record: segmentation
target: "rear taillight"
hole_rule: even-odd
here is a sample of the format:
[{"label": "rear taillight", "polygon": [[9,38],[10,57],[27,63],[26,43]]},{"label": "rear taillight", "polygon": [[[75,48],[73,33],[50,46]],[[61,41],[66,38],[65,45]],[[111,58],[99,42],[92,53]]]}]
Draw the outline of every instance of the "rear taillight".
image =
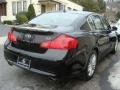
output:
[{"label": "rear taillight", "polygon": [[16,42],[16,36],[11,32],[9,32],[8,35],[8,40],[11,42]]},{"label": "rear taillight", "polygon": [[75,49],[76,48],[78,44],[78,40],[72,37],[65,35],[61,35],[59,36],[53,40],[44,42],[43,41],[40,45],[41,48],[52,49]]}]

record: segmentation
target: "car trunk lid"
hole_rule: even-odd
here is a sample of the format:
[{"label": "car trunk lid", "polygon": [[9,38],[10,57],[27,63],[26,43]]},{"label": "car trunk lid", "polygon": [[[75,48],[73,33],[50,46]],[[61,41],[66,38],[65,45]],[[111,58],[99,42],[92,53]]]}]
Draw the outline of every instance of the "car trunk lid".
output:
[{"label": "car trunk lid", "polygon": [[48,50],[44,48],[40,48],[40,43],[42,42],[51,40],[57,37],[59,34],[55,32],[51,31],[48,30],[50,29],[43,30],[45,29],[38,29],[32,28],[32,29],[29,27],[30,28],[26,27],[28,28],[24,27],[26,28],[23,27],[19,28],[21,27],[17,28],[15,26],[15,29],[14,27],[12,31],[13,33],[16,37],[17,41],[15,44],[13,41],[11,45],[16,48],[32,52],[40,53],[44,53]]}]

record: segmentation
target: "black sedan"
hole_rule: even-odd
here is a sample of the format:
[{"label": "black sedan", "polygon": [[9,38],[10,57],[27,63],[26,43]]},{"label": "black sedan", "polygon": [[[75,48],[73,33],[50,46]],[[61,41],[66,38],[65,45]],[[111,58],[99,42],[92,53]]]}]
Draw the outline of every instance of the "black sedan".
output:
[{"label": "black sedan", "polygon": [[81,77],[85,79],[86,80],[90,80],[93,76],[94,75],[97,64],[103,57],[110,53],[115,53],[117,48],[118,40],[116,34],[117,27],[110,27],[110,26],[106,19],[102,16],[93,12],[80,11],[76,11],[74,12],[62,12],[46,13],[38,16],[30,21],[26,24],[18,26],[14,26],[11,31],[11,32],[8,33],[8,40],[5,42],[4,47],[4,55],[8,63],[8,64],[17,66],[21,68],[29,70],[40,74],[43,75],[54,78],[66,78]]}]

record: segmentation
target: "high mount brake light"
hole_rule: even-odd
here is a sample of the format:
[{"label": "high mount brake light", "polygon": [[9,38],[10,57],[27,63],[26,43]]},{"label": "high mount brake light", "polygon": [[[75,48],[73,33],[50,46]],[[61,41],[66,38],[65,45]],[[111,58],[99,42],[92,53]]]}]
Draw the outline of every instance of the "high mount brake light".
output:
[{"label": "high mount brake light", "polygon": [[72,37],[65,35],[61,35],[59,36],[53,40],[49,41],[43,42],[40,44],[40,48],[53,49],[75,49],[76,48],[78,44],[78,40]]},{"label": "high mount brake light", "polygon": [[11,42],[16,42],[16,36],[11,32],[9,32],[8,35],[8,40]]}]

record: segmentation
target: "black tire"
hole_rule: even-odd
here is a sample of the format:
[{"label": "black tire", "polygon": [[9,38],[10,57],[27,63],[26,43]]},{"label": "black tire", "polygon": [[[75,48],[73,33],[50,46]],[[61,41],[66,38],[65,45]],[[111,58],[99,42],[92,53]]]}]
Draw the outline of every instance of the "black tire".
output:
[{"label": "black tire", "polygon": [[[97,63],[97,55],[96,51],[92,51],[92,52],[89,57],[89,60],[88,60],[86,68],[84,72],[84,80],[87,81],[91,79],[94,75],[96,69]],[[91,60],[91,56],[92,58],[94,54],[95,55],[96,60],[94,68],[94,71],[93,71],[91,75],[90,72],[87,70],[91,67],[89,67]]]},{"label": "black tire", "polygon": [[115,49],[111,51],[111,54],[116,54],[116,50]]},{"label": "black tire", "polygon": [[110,52],[113,54],[115,54],[117,52],[118,44],[119,40],[118,42],[118,37],[116,41],[116,42],[112,51]]},{"label": "black tire", "polygon": [[7,63],[11,66],[13,66],[13,64],[9,62]]}]

